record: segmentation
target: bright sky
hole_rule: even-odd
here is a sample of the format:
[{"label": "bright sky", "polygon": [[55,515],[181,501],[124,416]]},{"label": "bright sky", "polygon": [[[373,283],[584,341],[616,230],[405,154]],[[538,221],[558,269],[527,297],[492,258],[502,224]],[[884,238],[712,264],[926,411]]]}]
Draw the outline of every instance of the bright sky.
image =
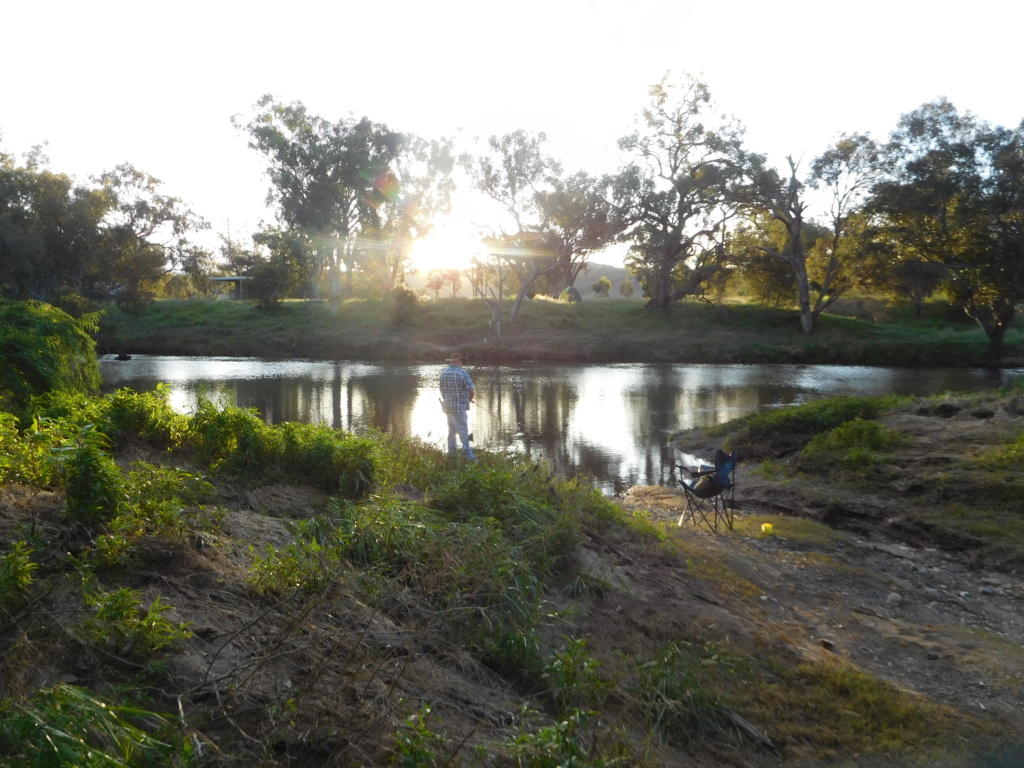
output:
[{"label": "bright sky", "polygon": [[901,115],[941,95],[990,122],[1015,127],[1024,116],[1021,84],[1024,67],[1019,45],[1024,5],[1010,0],[861,0],[857,3],[660,0],[518,0],[514,4],[443,0],[237,2],[213,0],[156,3],[116,0],[28,0],[9,3],[0,13],[0,150],[19,154],[45,141],[52,168],[83,181],[126,161],[164,181],[164,192],[181,197],[217,231],[244,237],[259,225],[267,186],[259,157],[230,123],[233,114],[247,120],[263,93],[302,103],[324,118],[364,117],[425,136],[485,136],[522,129],[547,132],[549,150],[567,170],[612,171],[620,164],[615,145],[647,101],[646,89],[669,70],[701,76],[723,112],[734,114],[747,128],[747,145],[781,168],[788,153],[809,162],[840,132],[867,132],[884,139]]}]

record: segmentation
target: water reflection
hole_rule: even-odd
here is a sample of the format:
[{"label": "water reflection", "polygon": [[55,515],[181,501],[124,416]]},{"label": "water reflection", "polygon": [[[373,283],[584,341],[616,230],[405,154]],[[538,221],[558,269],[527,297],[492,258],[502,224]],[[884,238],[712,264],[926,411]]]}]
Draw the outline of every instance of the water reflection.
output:
[{"label": "water reflection", "polygon": [[[577,472],[592,476],[606,493],[617,492],[636,484],[672,484],[681,457],[666,446],[666,435],[681,428],[718,424],[739,415],[836,395],[930,394],[947,390],[974,391],[1003,385],[1020,372],[971,369],[910,369],[822,366],[669,365],[649,365],[468,367],[478,389],[469,421],[477,447],[495,451],[514,451],[547,462],[564,475]],[[257,409],[268,422],[305,421],[358,432],[372,428],[405,437],[412,436],[442,447],[447,430],[436,392],[441,365],[391,365],[348,362],[135,356],[131,361],[100,360],[106,387],[151,391],[160,381],[169,385],[171,405],[181,412],[191,412],[200,397]]]}]

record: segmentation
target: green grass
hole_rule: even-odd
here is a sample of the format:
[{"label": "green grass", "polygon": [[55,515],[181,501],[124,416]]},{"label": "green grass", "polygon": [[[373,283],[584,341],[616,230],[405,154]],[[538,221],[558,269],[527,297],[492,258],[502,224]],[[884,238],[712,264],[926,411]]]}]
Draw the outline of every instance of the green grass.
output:
[{"label": "green grass", "polygon": [[[442,360],[456,347],[475,360],[538,360],[575,362],[790,362],[896,365],[949,365],[952,360],[966,366],[983,357],[988,343],[983,333],[969,320],[940,313],[926,321],[903,318],[883,323],[864,317],[822,315],[813,335],[801,335],[797,313],[790,310],[768,310],[745,304],[709,305],[698,302],[679,302],[663,312],[644,313],[642,301],[589,301],[573,305],[542,298],[525,302],[514,325],[505,320],[501,342],[489,326],[490,312],[482,299],[458,297],[437,300],[421,299],[409,311],[409,320],[399,325],[391,323],[388,302],[354,298],[340,303],[288,301],[275,311],[262,312],[248,302],[169,299],[155,302],[140,315],[125,315],[112,306],[103,317],[98,341],[101,351],[131,353],[368,359]],[[1008,356],[1024,346],[1024,322],[1017,321],[1005,337]]]}]

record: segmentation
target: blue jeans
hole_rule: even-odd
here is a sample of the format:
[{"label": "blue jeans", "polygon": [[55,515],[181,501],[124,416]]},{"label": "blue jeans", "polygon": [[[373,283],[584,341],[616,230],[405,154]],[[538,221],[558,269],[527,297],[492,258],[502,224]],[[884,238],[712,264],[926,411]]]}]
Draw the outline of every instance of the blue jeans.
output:
[{"label": "blue jeans", "polygon": [[468,427],[468,411],[457,411],[455,412],[446,412],[448,424],[448,450],[450,457],[457,452],[456,434],[461,440],[466,459],[475,460],[475,454],[470,443],[470,437]]}]

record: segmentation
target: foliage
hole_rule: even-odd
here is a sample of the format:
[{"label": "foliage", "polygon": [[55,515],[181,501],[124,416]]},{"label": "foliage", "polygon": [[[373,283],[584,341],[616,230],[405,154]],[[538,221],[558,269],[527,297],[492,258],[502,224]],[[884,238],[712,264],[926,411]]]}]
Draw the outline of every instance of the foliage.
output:
[{"label": "foliage", "polygon": [[611,764],[598,754],[592,754],[585,743],[593,741],[586,729],[588,723],[596,713],[573,709],[553,725],[543,726],[534,731],[520,734],[510,745],[517,768],[608,768]]},{"label": "foliage", "polygon": [[389,318],[392,325],[398,327],[403,327],[412,324],[416,316],[418,305],[417,295],[407,288],[401,287],[392,291],[390,298]]},{"label": "foliage", "polygon": [[317,535],[316,525],[304,521],[297,524],[296,539],[282,549],[267,545],[262,554],[253,553],[248,578],[249,587],[258,595],[279,594],[300,590],[310,593],[322,593],[337,577],[340,564],[339,548],[335,546],[333,532],[322,538]]},{"label": "foliage", "polygon": [[6,552],[0,555],[0,610],[7,612],[12,612],[21,606],[26,600],[38,565],[31,560],[32,551],[26,542],[18,541]]},{"label": "foliage", "polygon": [[1020,131],[991,126],[968,113],[961,114],[946,99],[938,99],[902,116],[884,151],[885,178],[875,187],[870,209],[879,222],[879,238],[896,244],[902,261],[919,262],[940,266],[945,275],[944,288],[951,299],[988,334],[991,356],[1000,357],[1005,333],[1015,314],[1016,305],[1024,295],[1024,229],[1020,224],[1024,207],[1024,140]]},{"label": "foliage", "polygon": [[39,768],[65,768],[69,766],[120,768],[170,763],[175,754],[184,755],[191,751],[184,745],[177,747],[155,736],[154,732],[167,730],[167,721],[159,715],[139,708],[109,704],[90,691],[64,684],[38,689],[28,701],[18,702],[8,698],[0,702],[0,766],[11,768],[18,766],[35,766]]},{"label": "foliage", "polygon": [[801,457],[819,468],[834,462],[851,469],[868,469],[889,460],[884,453],[905,443],[903,436],[897,432],[888,429],[876,421],[862,418],[857,418],[840,425],[833,430],[815,435],[802,451]]},{"label": "foliage", "polygon": [[397,759],[394,763],[401,768],[432,768],[438,765],[436,748],[442,746],[446,740],[441,736],[431,731],[426,722],[431,710],[429,705],[423,704],[417,712],[406,719],[407,725],[396,734],[397,748]]},{"label": "foliage", "polygon": [[12,301],[0,298],[0,408],[21,415],[25,413],[33,397],[52,391],[92,393],[99,389],[100,377],[94,342],[90,335],[97,330],[98,315],[88,315],[76,320],[61,310],[37,301]]},{"label": "foliage", "polygon": [[509,286],[514,285],[516,295],[509,314],[509,324],[516,322],[525,298],[534,295],[541,284],[553,298],[572,285],[585,266],[587,257],[610,243],[623,226],[610,205],[610,179],[593,177],[583,172],[565,178],[559,163],[542,150],[547,138],[544,133],[532,134],[520,130],[500,136],[491,136],[484,151],[478,157],[466,157],[463,162],[476,188],[497,204],[510,226],[500,228],[502,234],[485,238],[487,267],[476,272],[475,288],[488,301],[492,314],[492,326],[498,326],[503,309],[500,302]]},{"label": "foliage", "polygon": [[633,691],[639,705],[658,732],[669,738],[696,740],[722,731],[729,725],[725,708],[704,685],[699,674],[701,663],[700,655],[688,644],[673,642],[660,649],[653,659],[639,667]]},{"label": "foliage", "polygon": [[639,281],[648,300],[646,309],[666,309],[671,303],[688,296],[702,297],[707,284],[724,266],[726,255],[724,240],[728,223],[751,202],[750,183],[764,159],[747,152],[742,145],[742,129],[736,121],[720,115],[714,108],[707,84],[688,76],[672,80],[668,75],[649,89],[650,101],[638,121],[643,127],[619,141],[620,149],[636,154],[636,163],[615,180],[615,199],[628,227],[626,234],[632,245],[626,266]]},{"label": "foliage", "polygon": [[346,295],[352,297],[352,279],[358,265],[377,278],[386,290],[394,289],[414,233],[421,235],[428,231],[433,215],[447,210],[451,186],[449,178],[453,165],[449,141],[430,142],[393,131],[366,118],[331,121],[310,113],[300,101],[287,105],[266,94],[255,105],[256,115],[247,124],[235,123],[249,134],[251,147],[264,157],[271,186],[267,199],[277,207],[279,219],[308,256],[309,283],[317,283],[322,272],[326,272],[334,296],[340,295],[343,277]]},{"label": "foliage", "polygon": [[162,615],[173,607],[163,603],[159,597],[146,609],[142,609],[137,591],[127,588],[121,588],[111,592],[86,593],[86,604],[94,609],[94,614],[80,622],[79,630],[86,639],[102,647],[111,647],[145,654],[167,648],[191,636],[184,623],[175,624]]},{"label": "foliage", "polygon": [[850,396],[825,399],[740,418],[708,430],[711,434],[728,435],[725,444],[730,449],[738,448],[744,457],[752,458],[769,455],[775,452],[801,447],[816,435],[836,429],[855,419],[873,419],[897,403],[899,398],[871,398]]},{"label": "foliage", "polygon": [[159,181],[126,163],[94,179],[89,186],[76,184],[70,177],[47,170],[48,159],[37,149],[28,154],[23,165],[16,164],[13,157],[0,151],[0,279],[14,299],[40,299],[60,304],[70,310],[82,311],[90,299],[116,298],[120,306],[136,311],[151,298],[157,283],[168,270],[194,261],[197,251],[187,236],[208,226],[179,200],[161,193]]},{"label": "foliage", "polygon": [[59,463],[64,479],[64,488],[66,500],[65,517],[73,523],[90,529],[115,518],[124,505],[124,478],[119,468],[107,451],[107,439],[91,425],[87,425],[72,443],[61,447],[59,451]]},{"label": "foliage", "polygon": [[231,407],[223,409],[203,399],[186,427],[186,446],[215,471],[266,477],[299,477],[351,498],[356,498],[366,493],[373,486],[375,469],[374,440],[312,424],[289,423],[276,427],[265,424],[256,411]]},{"label": "foliage", "polygon": [[592,287],[593,292],[599,297],[606,298],[609,296],[612,285],[610,280],[606,277],[602,276],[599,280],[594,283]]},{"label": "foliage", "polygon": [[562,651],[558,652],[546,666],[542,677],[555,701],[559,717],[567,715],[575,708],[600,704],[609,687],[598,673],[599,664],[587,651],[585,639],[571,637]]}]

